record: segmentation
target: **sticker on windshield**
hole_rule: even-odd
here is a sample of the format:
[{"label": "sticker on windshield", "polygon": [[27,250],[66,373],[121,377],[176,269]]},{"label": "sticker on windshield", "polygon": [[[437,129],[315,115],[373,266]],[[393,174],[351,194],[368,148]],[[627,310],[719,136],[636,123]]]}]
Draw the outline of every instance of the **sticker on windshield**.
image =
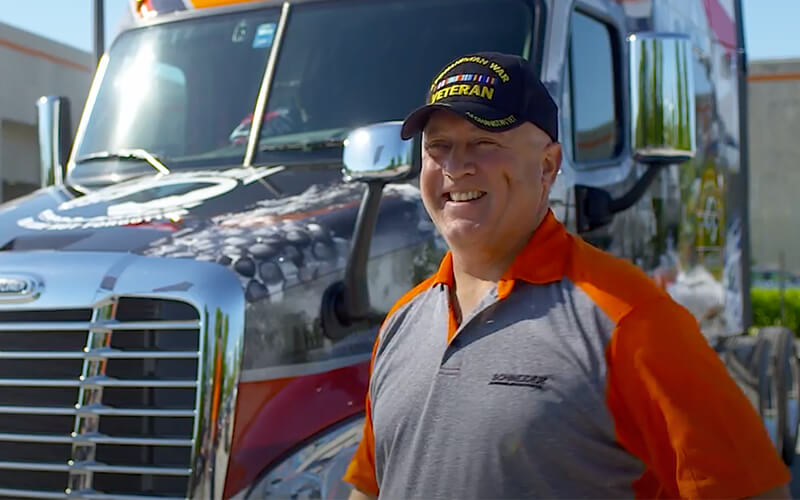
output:
[{"label": "sticker on windshield", "polygon": [[235,26],[231,38],[233,43],[240,43],[246,40],[247,34],[247,23],[244,19]]},{"label": "sticker on windshield", "polygon": [[252,46],[254,48],[264,48],[269,47],[272,45],[276,28],[276,23],[266,23],[258,26],[255,33]]}]

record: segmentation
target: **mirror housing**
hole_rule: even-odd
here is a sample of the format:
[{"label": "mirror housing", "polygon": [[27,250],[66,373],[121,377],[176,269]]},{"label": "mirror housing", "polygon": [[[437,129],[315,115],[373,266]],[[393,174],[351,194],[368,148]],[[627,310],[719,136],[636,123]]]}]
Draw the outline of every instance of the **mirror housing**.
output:
[{"label": "mirror housing", "polygon": [[347,182],[364,182],[366,186],[356,220],[343,281],[331,285],[323,296],[321,315],[323,332],[330,338],[337,340],[344,337],[352,331],[354,325],[381,321],[384,314],[374,310],[370,306],[367,272],[371,241],[375,229],[383,187],[388,183],[408,180],[418,175],[421,166],[419,143],[417,139],[403,141],[400,134],[402,122],[393,121],[370,125],[352,131],[343,144],[343,179]]},{"label": "mirror housing", "polygon": [[694,157],[696,149],[695,97],[691,41],[684,35],[664,33],[636,33],[628,36],[630,86],[631,102],[630,137],[634,158],[641,163],[662,164],[683,162]]},{"label": "mirror housing", "polygon": [[37,100],[38,128],[40,156],[40,171],[41,187],[52,185],[62,185],[66,176],[65,169],[70,150],[72,134],[71,129],[70,102],[67,97],[55,96],[43,96]]},{"label": "mirror housing", "polygon": [[587,232],[610,224],[615,214],[632,206],[641,198],[657,175],[660,166],[678,163],[692,159],[696,152],[696,123],[695,112],[696,100],[690,39],[683,35],[664,33],[635,33],[628,37],[629,52],[630,106],[629,134],[633,156],[636,161],[650,166],[625,195],[615,199],[606,191],[598,187],[575,185],[576,223],[578,232]]},{"label": "mirror housing", "polygon": [[418,140],[402,140],[400,134],[402,121],[392,121],[365,126],[352,131],[344,141],[343,162],[343,177],[346,182],[359,181],[363,182],[380,181],[384,183],[395,182],[415,177],[419,172],[419,155],[417,150]]}]

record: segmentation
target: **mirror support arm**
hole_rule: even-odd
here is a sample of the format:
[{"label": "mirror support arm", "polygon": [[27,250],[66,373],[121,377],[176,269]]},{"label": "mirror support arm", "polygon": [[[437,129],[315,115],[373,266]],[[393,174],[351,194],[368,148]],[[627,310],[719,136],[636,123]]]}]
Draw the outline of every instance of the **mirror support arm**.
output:
[{"label": "mirror support arm", "polygon": [[612,200],[610,208],[612,213],[617,213],[631,207],[635,203],[641,198],[652,183],[661,169],[655,165],[649,165],[646,171],[637,181],[632,188],[621,197]]},{"label": "mirror support arm", "polygon": [[629,208],[641,198],[652,183],[661,169],[659,164],[651,164],[630,190],[620,197],[615,199],[606,190],[589,186],[576,185],[575,190],[577,210],[577,228],[579,232],[589,231],[610,223],[615,214]]},{"label": "mirror support arm", "polygon": [[369,298],[367,271],[371,242],[378,216],[382,191],[386,183],[382,180],[367,181],[356,220],[343,281],[337,281],[326,290],[322,299],[320,315],[324,334],[333,340],[339,340],[350,334],[359,324],[365,327],[372,323],[380,322],[384,315],[372,309]]},{"label": "mirror support arm", "polygon": [[349,322],[367,317],[371,311],[367,275],[367,268],[372,238],[377,220],[382,191],[386,182],[380,181],[366,182],[366,188],[359,209],[351,242],[351,249],[346,266],[343,293],[340,305],[336,308],[342,322]]}]

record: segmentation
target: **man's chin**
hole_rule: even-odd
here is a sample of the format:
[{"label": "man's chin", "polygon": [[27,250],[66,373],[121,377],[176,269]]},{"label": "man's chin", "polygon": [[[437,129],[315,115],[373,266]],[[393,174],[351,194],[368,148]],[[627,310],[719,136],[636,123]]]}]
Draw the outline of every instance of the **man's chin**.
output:
[{"label": "man's chin", "polygon": [[466,249],[477,246],[478,247],[482,246],[490,241],[490,236],[485,225],[483,224],[471,221],[452,221],[439,230],[451,248]]}]

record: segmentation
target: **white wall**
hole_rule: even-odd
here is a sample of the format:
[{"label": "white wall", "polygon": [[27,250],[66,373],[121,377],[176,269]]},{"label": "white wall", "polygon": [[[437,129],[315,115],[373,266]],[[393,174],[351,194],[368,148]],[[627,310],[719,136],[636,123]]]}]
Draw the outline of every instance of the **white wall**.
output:
[{"label": "white wall", "polygon": [[[72,130],[75,131],[94,71],[94,60],[90,54],[0,23],[0,182],[0,200],[5,201],[20,194],[19,185],[39,185],[38,139],[36,134],[37,116],[35,102],[42,95],[59,95],[69,97],[71,101]],[[18,187],[9,187],[12,183]]]},{"label": "white wall", "polygon": [[39,152],[37,126],[3,119],[0,123],[0,142],[4,146],[0,150],[0,163],[3,167],[2,192],[6,200],[15,198],[38,188],[40,184]]},{"label": "white wall", "polygon": [[758,265],[777,266],[780,252],[784,252],[786,268],[800,273],[800,206],[797,201],[800,196],[800,60],[752,61],[749,66],[749,121],[750,211],[752,256]]}]

